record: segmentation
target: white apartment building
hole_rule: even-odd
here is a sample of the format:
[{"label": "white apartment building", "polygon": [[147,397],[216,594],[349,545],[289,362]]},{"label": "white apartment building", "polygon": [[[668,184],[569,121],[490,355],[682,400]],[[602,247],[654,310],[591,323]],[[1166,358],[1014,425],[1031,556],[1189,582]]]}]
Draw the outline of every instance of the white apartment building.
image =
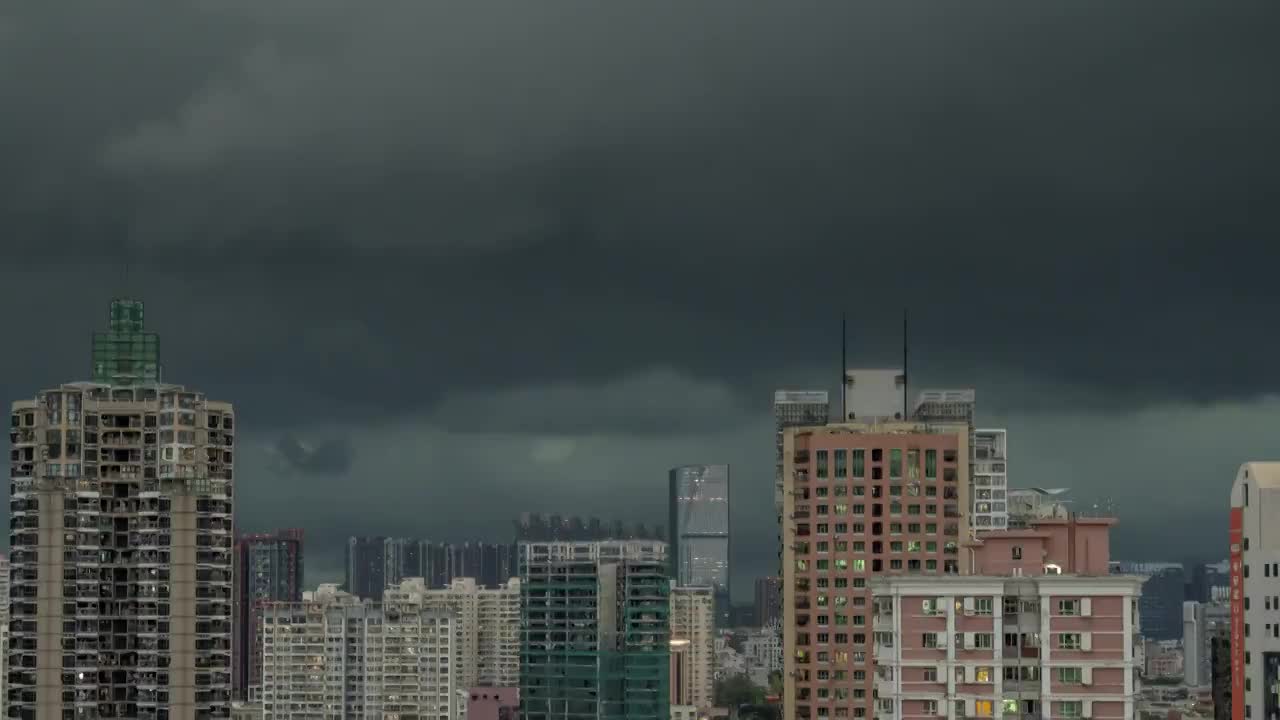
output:
[{"label": "white apartment building", "polygon": [[450,612],[431,607],[409,593],[389,592],[382,603],[363,601],[337,589],[337,585],[322,585],[317,591],[305,593],[303,602],[270,604],[263,612],[263,676],[261,700],[264,720],[373,720],[381,718],[413,718],[417,720],[453,720],[458,714],[457,673],[453,663],[456,621]]},{"label": "white apartment building", "polygon": [[1002,530],[1008,527],[1007,429],[984,429],[980,428],[975,430],[974,458],[972,470],[972,508],[971,525],[976,531],[991,530]]},{"label": "white apartment building", "polygon": [[420,603],[432,609],[453,614],[456,620],[454,665],[457,669],[459,689],[464,690],[479,686],[500,687],[514,687],[519,685],[520,615],[520,579],[515,577],[497,588],[480,587],[473,578],[458,578],[444,589],[427,589],[423,578],[407,578],[399,584],[388,588],[383,596],[387,602]]},{"label": "white apartment building", "polygon": [[766,675],[776,672],[781,672],[783,668],[783,644],[780,626],[775,624],[750,632],[743,644],[743,654],[752,671],[759,669]]},{"label": "white apartment building", "polygon": [[1280,685],[1280,535],[1274,531],[1280,526],[1280,462],[1248,462],[1239,468],[1231,493],[1230,528],[1230,646],[1233,714],[1248,720],[1276,717],[1280,712],[1280,695],[1275,691]]},{"label": "white apartment building", "polygon": [[708,587],[672,587],[670,593],[670,632],[672,672],[671,685],[672,705],[697,707],[705,710],[714,706],[715,653],[715,591]]}]

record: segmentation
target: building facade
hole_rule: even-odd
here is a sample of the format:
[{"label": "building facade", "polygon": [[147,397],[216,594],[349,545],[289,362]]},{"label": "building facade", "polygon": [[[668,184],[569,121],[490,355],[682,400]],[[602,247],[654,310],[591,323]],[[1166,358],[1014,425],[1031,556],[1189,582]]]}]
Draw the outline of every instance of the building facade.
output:
[{"label": "building facade", "polygon": [[1008,515],[1007,496],[1008,488],[1007,461],[1007,429],[978,429],[974,433],[975,440],[972,490],[971,525],[978,531],[1004,529],[1008,527]]},{"label": "building facade", "polygon": [[261,645],[257,635],[260,624],[260,607],[266,602],[296,602],[301,600],[303,576],[303,530],[287,529],[273,533],[243,535],[237,540],[235,548],[235,636],[233,646],[233,688],[236,699],[245,701],[249,696],[249,689],[261,684]]},{"label": "building facade", "polygon": [[730,626],[731,603],[730,596],[730,475],[728,465],[691,465],[672,469],[669,473],[669,530],[668,556],[673,584],[685,587],[711,587],[715,593],[717,626],[724,627]]},{"label": "building facade", "polygon": [[973,555],[974,576],[886,576],[873,580],[877,718],[1085,718],[1127,720],[1134,717],[1141,661],[1136,650],[1141,578],[1108,574],[1109,520],[1064,521],[1026,530],[983,534],[966,548]]},{"label": "building facade", "polygon": [[785,480],[783,535],[788,541],[783,550],[784,719],[791,720],[832,717],[851,709],[856,717],[872,716],[873,680],[869,579],[886,574],[960,574],[968,571],[967,558],[959,546],[970,535],[964,510],[968,507],[968,425],[873,420],[789,430],[784,434]]},{"label": "building facade", "polygon": [[521,543],[521,650],[520,699],[522,720],[667,720],[669,709],[669,583],[665,542],[656,541]]},{"label": "building facade", "polygon": [[776,624],[780,621],[781,613],[781,579],[775,576],[759,578],[755,581],[754,624],[762,627]]},{"label": "building facade", "polygon": [[716,602],[714,591],[710,588],[672,587],[670,591],[670,635],[672,662],[671,704],[708,709],[714,706],[715,652],[716,626],[715,622]]},{"label": "building facade", "polygon": [[263,656],[262,712],[265,720],[305,720],[332,718],[371,720],[395,717],[423,720],[455,720],[459,703],[454,643],[456,623],[452,613],[431,607],[414,598],[390,592],[383,603],[364,600],[339,590],[336,585],[322,585],[317,591],[305,593],[301,603],[270,603],[263,608],[262,652]]},{"label": "building facade", "polygon": [[482,587],[472,578],[456,578],[444,589],[429,589],[422,578],[409,578],[387,589],[385,596],[386,602],[419,603],[431,609],[452,614],[457,622],[454,665],[458,674],[457,683],[459,688],[492,687],[514,687],[518,685],[519,672],[520,614],[520,581],[516,577],[494,588]]},{"label": "building facade", "polygon": [[1267,530],[1280,526],[1280,462],[1249,462],[1239,468],[1231,493],[1230,527],[1230,557],[1231,615],[1230,636],[1233,720],[1255,720],[1280,716],[1280,623],[1276,616],[1280,595],[1280,536]]},{"label": "building facade", "polygon": [[7,677],[9,665],[8,659],[9,649],[9,595],[10,569],[7,555],[0,553],[0,717],[7,717]]},{"label": "building facade", "polygon": [[1193,601],[1185,601],[1183,607],[1184,682],[1191,687],[1209,686],[1212,682],[1212,639],[1229,631],[1230,609],[1226,603],[1204,603]]},{"label": "building facade", "polygon": [[112,302],[110,330],[94,335],[92,373],[96,381],[65,384],[11,405],[11,629],[7,690],[11,717],[229,717],[231,700],[233,475],[235,420],[233,407],[178,385],[159,383],[158,340],[143,330],[142,303],[130,299]]}]

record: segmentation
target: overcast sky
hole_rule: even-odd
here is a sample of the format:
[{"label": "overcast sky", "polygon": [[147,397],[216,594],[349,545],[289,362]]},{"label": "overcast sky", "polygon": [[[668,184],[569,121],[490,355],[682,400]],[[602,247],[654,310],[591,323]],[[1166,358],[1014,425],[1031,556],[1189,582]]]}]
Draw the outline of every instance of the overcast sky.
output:
[{"label": "overcast sky", "polygon": [[299,525],[308,531],[309,582],[339,577],[342,539],[352,533],[505,540],[519,511],[556,511],[665,522],[665,471],[676,463],[732,464],[737,591],[774,567],[771,391],[780,386],[836,389],[840,310],[850,313],[850,366],[896,363],[902,309],[911,310],[913,385],[977,387],[981,424],[1009,427],[1012,484],[1070,487],[1081,506],[1111,498],[1121,515],[1116,556],[1154,560],[1225,557],[1228,488],[1241,461],[1280,457],[1276,263],[1280,260],[1280,50],[1276,1],[824,3],[788,2],[422,2],[326,0],[58,1],[0,7],[0,295],[7,325],[0,363],[0,397],[14,399],[89,374],[89,333],[104,324],[110,296],[126,292],[146,300],[150,327],[162,334],[165,375],[238,405],[238,525],[247,531]]}]

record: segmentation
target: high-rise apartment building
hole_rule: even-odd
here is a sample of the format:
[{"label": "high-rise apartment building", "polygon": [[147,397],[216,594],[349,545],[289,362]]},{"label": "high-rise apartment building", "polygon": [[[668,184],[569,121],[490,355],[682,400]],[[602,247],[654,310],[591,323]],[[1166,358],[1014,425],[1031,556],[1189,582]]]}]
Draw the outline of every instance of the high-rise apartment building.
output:
[{"label": "high-rise apartment building", "polygon": [[781,578],[774,576],[769,577],[757,578],[755,585],[754,619],[757,626],[763,627],[775,624],[780,620],[781,610]]},{"label": "high-rise apartment building", "polygon": [[311,720],[315,718],[342,718],[354,720],[376,720],[384,718],[414,718],[418,720],[455,720],[459,703],[454,643],[457,620],[452,613],[422,602],[420,593],[389,591],[383,603],[364,600],[339,590],[336,585],[321,585],[317,591],[305,593],[302,602],[268,604],[263,611],[263,680],[261,698],[264,720]]},{"label": "high-rise apartment building", "polygon": [[1183,607],[1184,683],[1192,687],[1210,686],[1212,681],[1212,639],[1229,631],[1230,609],[1226,603],[1204,603],[1193,601],[1185,601]]},{"label": "high-rise apartment building", "polygon": [[1236,720],[1268,719],[1280,716],[1280,623],[1275,621],[1280,595],[1280,536],[1273,529],[1280,526],[1280,462],[1250,462],[1240,466],[1231,491],[1230,530],[1230,632],[1232,717]]},{"label": "high-rise apartment building", "polygon": [[127,299],[112,302],[109,331],[93,335],[92,382],[67,383],[11,405],[11,628],[8,685],[11,717],[62,717],[183,718],[229,716],[231,702],[233,474],[235,419],[233,407],[178,385],[160,383],[158,341],[143,329],[143,304]]},{"label": "high-rise apartment building", "polygon": [[783,624],[785,659],[783,708],[785,720],[829,717],[852,707],[859,718],[872,715],[873,671],[871,656],[869,579],[882,575],[907,574],[945,575],[968,572],[967,558],[959,546],[968,536],[969,429],[967,425],[879,420],[859,412],[866,421],[787,430],[784,436],[785,484],[783,526]]},{"label": "high-rise apartment building", "polygon": [[285,529],[274,533],[241,535],[235,546],[235,636],[233,646],[233,689],[238,700],[246,700],[250,695],[250,688],[261,685],[261,644],[258,637],[261,607],[268,602],[296,602],[301,600],[303,577],[303,531],[299,529]]},{"label": "high-rise apartment building", "polygon": [[730,478],[728,465],[692,465],[674,468],[669,473],[669,518],[670,538],[667,551],[674,585],[689,587],[711,587],[715,593],[717,626],[724,627],[730,626],[731,603],[730,596]]},{"label": "high-rise apartment building", "polygon": [[521,632],[520,715],[525,720],[667,720],[669,712],[669,583],[665,542],[656,541],[609,541],[562,543],[521,543]]},{"label": "high-rise apartment building", "polygon": [[455,578],[446,589],[429,589],[422,578],[409,578],[387,589],[384,596],[387,601],[416,602],[437,610],[453,614],[456,621],[454,665],[456,669],[458,687],[464,689],[479,687],[513,687],[518,685],[519,672],[520,614],[520,580],[513,577],[506,583],[490,588],[483,587],[472,578]]},{"label": "high-rise apartment building", "polygon": [[[670,705],[693,706],[704,711],[714,706],[714,687],[716,627],[715,623],[716,597],[712,588],[675,587],[670,590],[670,639],[673,661]],[[673,662],[678,654],[679,662]]]},{"label": "high-rise apartment building", "polygon": [[[1142,578],[1108,574],[1109,519],[1050,520],[1032,529],[983,533],[967,548],[974,560],[973,576],[885,575],[872,580],[874,603],[873,643],[876,668],[876,718],[1084,718],[1126,720],[1134,717],[1139,678],[1137,598]],[[853,716],[872,716],[872,709],[854,706]]]}]

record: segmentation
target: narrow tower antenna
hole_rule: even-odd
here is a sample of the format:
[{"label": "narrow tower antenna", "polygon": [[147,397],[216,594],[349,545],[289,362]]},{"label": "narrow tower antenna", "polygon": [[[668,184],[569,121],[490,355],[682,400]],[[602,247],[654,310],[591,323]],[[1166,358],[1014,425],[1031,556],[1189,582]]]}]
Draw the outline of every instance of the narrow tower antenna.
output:
[{"label": "narrow tower antenna", "polygon": [[842,311],[841,318],[841,349],[840,382],[839,387],[840,397],[841,417],[840,422],[848,422],[848,417],[846,404],[847,386],[847,313]]}]

